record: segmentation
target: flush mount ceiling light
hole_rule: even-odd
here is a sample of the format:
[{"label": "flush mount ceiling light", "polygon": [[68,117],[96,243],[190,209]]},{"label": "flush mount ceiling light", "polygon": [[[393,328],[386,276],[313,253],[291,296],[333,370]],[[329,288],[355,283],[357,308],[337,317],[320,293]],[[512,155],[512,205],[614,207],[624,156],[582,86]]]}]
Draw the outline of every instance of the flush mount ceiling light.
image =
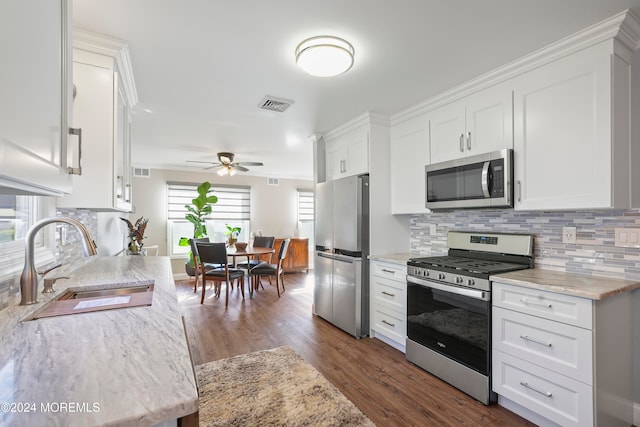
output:
[{"label": "flush mount ceiling light", "polygon": [[321,77],[329,77],[338,75],[347,71],[353,66],[354,60],[354,48],[350,43],[343,39],[332,36],[315,36],[305,40],[298,45],[295,52],[297,65],[303,70],[311,75]]}]

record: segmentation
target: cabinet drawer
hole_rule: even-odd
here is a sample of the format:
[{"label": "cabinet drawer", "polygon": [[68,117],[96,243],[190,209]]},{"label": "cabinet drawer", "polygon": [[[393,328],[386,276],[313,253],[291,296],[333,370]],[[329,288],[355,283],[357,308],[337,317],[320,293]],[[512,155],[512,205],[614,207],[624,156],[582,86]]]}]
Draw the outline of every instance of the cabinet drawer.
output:
[{"label": "cabinet drawer", "polygon": [[592,300],[576,297],[529,288],[504,284],[497,282],[493,282],[493,305],[572,325],[592,330]]},{"label": "cabinet drawer", "polygon": [[583,383],[550,371],[499,351],[494,351],[492,370],[493,377],[492,384],[495,392],[563,426],[573,426],[577,427],[593,425],[593,410],[592,387]]},{"label": "cabinet drawer", "polygon": [[402,283],[384,278],[374,277],[373,279],[371,295],[372,295],[372,303],[375,305],[383,306],[406,315],[406,283]]},{"label": "cabinet drawer", "polygon": [[592,363],[592,332],[588,330],[496,307],[493,307],[492,342],[493,348],[528,361],[556,372],[573,378],[588,384],[593,384]]},{"label": "cabinet drawer", "polygon": [[406,284],[406,265],[378,262],[377,261],[372,263],[372,274],[379,277],[387,278],[393,280],[400,281]]},{"label": "cabinet drawer", "polygon": [[405,316],[403,316],[390,310],[379,307],[374,307],[372,315],[372,322],[374,330],[390,338],[399,343],[405,344],[406,339],[406,321]]}]

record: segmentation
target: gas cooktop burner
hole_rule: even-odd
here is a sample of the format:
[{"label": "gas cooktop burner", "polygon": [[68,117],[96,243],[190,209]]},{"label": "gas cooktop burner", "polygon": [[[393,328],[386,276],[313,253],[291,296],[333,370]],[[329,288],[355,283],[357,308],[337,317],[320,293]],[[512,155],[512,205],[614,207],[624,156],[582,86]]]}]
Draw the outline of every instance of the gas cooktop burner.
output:
[{"label": "gas cooktop burner", "polygon": [[467,272],[485,274],[494,274],[522,269],[523,268],[521,264],[510,263],[498,261],[485,260],[472,258],[453,256],[439,256],[435,257],[429,257],[410,259],[410,265],[426,268],[434,268],[442,271],[451,270],[455,270],[459,273],[463,273]]}]

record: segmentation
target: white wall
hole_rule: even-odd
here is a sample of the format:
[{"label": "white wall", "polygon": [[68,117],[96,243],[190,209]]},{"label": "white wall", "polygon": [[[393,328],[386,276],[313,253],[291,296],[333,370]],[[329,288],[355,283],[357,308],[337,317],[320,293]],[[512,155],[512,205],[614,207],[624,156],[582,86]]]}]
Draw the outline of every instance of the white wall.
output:
[{"label": "white wall", "polygon": [[[159,256],[167,255],[167,208],[166,204],[167,192],[166,183],[170,181],[197,183],[208,181],[214,185],[251,185],[251,231],[261,229],[265,235],[271,235],[284,238],[293,237],[297,223],[297,188],[312,189],[314,183],[310,180],[304,180],[280,179],[279,186],[268,186],[266,177],[255,177],[238,174],[232,177],[227,176],[221,177],[214,173],[152,169],[149,178],[134,178],[132,188],[135,212],[128,215],[131,221],[143,216],[149,220],[145,233],[145,245],[159,245]],[[172,261],[174,274],[184,273],[184,258],[179,258]]]}]

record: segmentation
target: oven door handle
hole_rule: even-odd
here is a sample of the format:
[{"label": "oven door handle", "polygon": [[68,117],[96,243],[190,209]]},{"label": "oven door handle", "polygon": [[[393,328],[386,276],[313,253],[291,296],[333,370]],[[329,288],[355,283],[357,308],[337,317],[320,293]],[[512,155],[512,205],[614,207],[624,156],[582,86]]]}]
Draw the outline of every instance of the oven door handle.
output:
[{"label": "oven door handle", "polygon": [[469,297],[480,300],[486,301],[490,301],[490,293],[485,291],[456,287],[458,286],[441,284],[436,282],[424,280],[413,276],[407,275],[407,282],[430,288],[431,288],[455,294]]}]

